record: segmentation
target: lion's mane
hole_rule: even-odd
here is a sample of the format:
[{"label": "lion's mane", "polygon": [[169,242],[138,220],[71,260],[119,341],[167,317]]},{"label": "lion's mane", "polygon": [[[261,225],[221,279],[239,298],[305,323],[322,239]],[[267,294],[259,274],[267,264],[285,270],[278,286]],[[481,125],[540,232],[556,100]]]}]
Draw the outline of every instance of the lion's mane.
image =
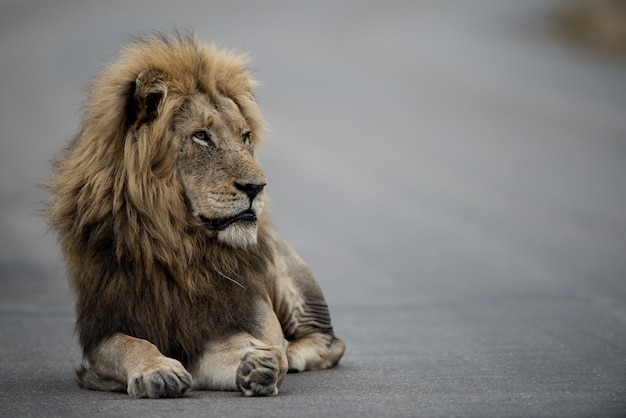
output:
[{"label": "lion's mane", "polygon": [[[199,44],[192,36],[164,36],[156,34],[135,42],[123,50],[117,60],[103,70],[92,86],[84,109],[82,129],[55,163],[53,176],[48,185],[50,196],[47,212],[49,225],[57,232],[76,299],[76,331],[86,354],[99,342],[118,331],[151,341],[165,354],[188,364],[193,362],[203,350],[203,342],[214,336],[245,330],[255,336],[261,324],[256,323],[253,301],[266,296],[268,284],[260,281],[273,258],[267,215],[259,218],[258,244],[242,249],[226,246],[209,236],[203,224],[191,216],[175,167],[177,144],[169,139],[168,130],[174,112],[190,94],[199,90],[211,96],[218,92],[231,98],[254,131],[262,131],[263,121],[252,95],[254,83],[250,77],[245,56]],[[167,94],[159,103],[159,114],[148,124],[137,123],[140,118],[150,118],[134,99],[138,74],[147,69],[154,69],[166,75]]]}]

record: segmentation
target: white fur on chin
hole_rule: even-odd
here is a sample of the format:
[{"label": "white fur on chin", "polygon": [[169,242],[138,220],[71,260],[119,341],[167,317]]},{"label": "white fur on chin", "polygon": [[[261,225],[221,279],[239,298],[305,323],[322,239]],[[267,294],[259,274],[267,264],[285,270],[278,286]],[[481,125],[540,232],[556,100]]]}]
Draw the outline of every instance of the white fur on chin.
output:
[{"label": "white fur on chin", "polygon": [[217,237],[219,241],[235,248],[244,248],[257,243],[257,238],[258,228],[256,223],[248,222],[240,222],[229,225],[227,228],[218,232]]}]

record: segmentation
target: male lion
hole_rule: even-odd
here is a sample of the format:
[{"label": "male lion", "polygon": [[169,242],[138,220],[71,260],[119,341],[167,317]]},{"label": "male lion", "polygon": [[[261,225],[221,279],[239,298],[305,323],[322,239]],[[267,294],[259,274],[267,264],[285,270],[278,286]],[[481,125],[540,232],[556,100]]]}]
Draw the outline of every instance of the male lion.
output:
[{"label": "male lion", "polygon": [[56,162],[54,173],[48,185],[51,196],[47,213],[51,227],[57,232],[76,299],[76,327],[85,358],[76,376],[81,387],[99,390],[126,390],[131,397],[180,397],[187,389],[238,390],[247,396],[276,395],[287,371],[321,370],[337,365],[344,352],[344,343],[333,334],[327,303],[307,264],[271,229],[266,208],[266,180],[254,157],[263,129],[263,120],[253,97],[254,82],[249,76],[246,57],[201,44],[191,36],[156,34],[125,47],[116,62],[106,68],[93,85],[84,112],[82,130]]}]

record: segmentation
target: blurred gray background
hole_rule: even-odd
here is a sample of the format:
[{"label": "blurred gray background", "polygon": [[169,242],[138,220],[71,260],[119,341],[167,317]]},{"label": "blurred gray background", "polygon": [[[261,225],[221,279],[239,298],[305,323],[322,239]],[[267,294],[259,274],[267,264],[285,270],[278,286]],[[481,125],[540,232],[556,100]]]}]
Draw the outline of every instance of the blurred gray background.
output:
[{"label": "blurred gray background", "polygon": [[[621,60],[561,41],[554,28],[558,11],[572,2],[552,0],[278,1],[154,1],[0,0],[0,412],[0,416],[377,416],[626,416],[626,63]],[[234,393],[193,392],[183,399],[156,401],[126,399],[126,395],[82,391],[73,383],[73,369],[81,360],[73,332],[73,308],[59,251],[38,211],[46,195],[38,187],[50,174],[50,162],[79,129],[81,107],[88,82],[124,42],[146,30],[193,29],[199,38],[252,54],[256,78],[263,82],[257,94],[270,128],[260,160],[267,174],[274,224],[313,268],[330,304],[336,332],[349,346],[340,366],[330,371],[289,375],[278,398],[246,399]]]}]

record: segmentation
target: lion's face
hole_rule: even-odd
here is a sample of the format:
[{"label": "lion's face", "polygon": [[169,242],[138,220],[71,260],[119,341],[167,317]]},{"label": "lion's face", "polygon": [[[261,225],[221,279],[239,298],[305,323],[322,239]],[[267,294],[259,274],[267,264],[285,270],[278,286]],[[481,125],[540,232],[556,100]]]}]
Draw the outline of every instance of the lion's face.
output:
[{"label": "lion's face", "polygon": [[176,162],[176,168],[193,216],[204,222],[208,230],[215,234],[220,241],[235,247],[243,247],[257,242],[257,221],[264,207],[265,194],[263,190],[266,183],[265,176],[253,156],[257,133],[252,130],[235,102],[226,96],[210,97],[206,94],[197,92],[186,100],[174,116],[170,125],[170,131],[174,136],[175,141],[180,145]]}]

